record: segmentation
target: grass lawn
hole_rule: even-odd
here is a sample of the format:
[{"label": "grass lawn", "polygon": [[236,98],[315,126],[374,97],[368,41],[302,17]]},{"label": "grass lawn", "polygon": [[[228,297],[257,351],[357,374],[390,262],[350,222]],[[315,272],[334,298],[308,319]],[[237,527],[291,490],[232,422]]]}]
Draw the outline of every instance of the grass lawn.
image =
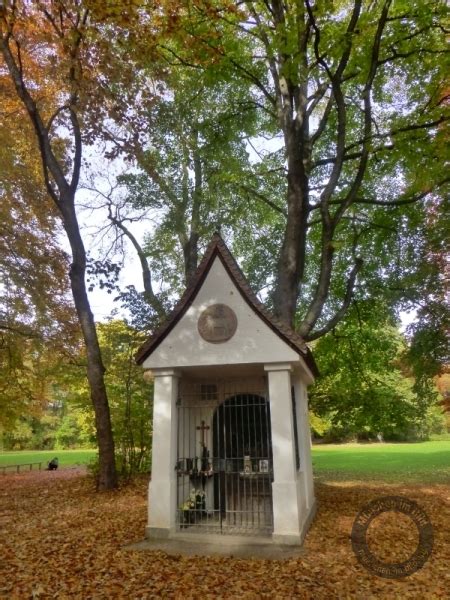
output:
[{"label": "grass lawn", "polygon": [[46,467],[48,462],[54,457],[58,457],[59,461],[59,466],[62,468],[70,466],[85,464],[89,462],[91,458],[95,457],[97,451],[93,449],[78,449],[76,450],[61,450],[39,451],[17,451],[0,453],[0,466],[11,465],[16,465],[34,462],[42,462],[42,468]]},{"label": "grass lawn", "polygon": [[333,480],[376,480],[388,482],[434,483],[450,483],[450,441],[429,441],[431,442],[409,443],[351,444],[315,445],[312,452],[314,474],[322,479]]},{"label": "grass lawn", "polygon": [[[450,440],[415,443],[333,444],[312,446],[314,474],[321,479],[340,481],[345,480],[373,480],[402,483],[450,483]],[[61,468],[88,463],[96,454],[96,449],[78,449],[76,450],[27,451],[0,453],[0,466],[21,464],[33,462],[42,462],[43,469],[51,458],[57,456]]]}]

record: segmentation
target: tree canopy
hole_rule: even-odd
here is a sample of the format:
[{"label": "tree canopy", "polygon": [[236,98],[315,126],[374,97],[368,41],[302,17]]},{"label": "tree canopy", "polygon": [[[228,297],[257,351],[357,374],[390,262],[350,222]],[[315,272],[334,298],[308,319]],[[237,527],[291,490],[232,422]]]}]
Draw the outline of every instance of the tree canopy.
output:
[{"label": "tree canopy", "polygon": [[[0,239],[0,295],[1,367],[4,378],[16,372],[17,387],[8,393],[19,396],[24,374],[52,346],[65,361],[80,355],[80,338],[87,349],[86,367],[101,449],[101,478],[106,488],[114,485],[113,444],[104,362],[88,296],[88,277],[117,275],[114,253],[136,253],[141,269],[140,281],[117,293],[135,329],[152,331],[166,315],[194,273],[201,253],[215,230],[221,231],[256,291],[271,310],[317,348],[326,366],[351,351],[341,337],[358,340],[358,362],[365,365],[365,343],[387,349],[374,372],[390,368],[391,350],[401,344],[395,332],[401,310],[418,311],[409,333],[412,342],[402,353],[402,368],[373,393],[394,410],[391,393],[398,386],[414,420],[422,410],[414,404],[419,396],[430,399],[430,380],[448,363],[446,326],[450,314],[445,295],[447,259],[442,243],[448,230],[448,102],[445,3],[435,0],[410,2],[338,0],[328,2],[263,0],[242,1],[214,0],[103,3],[95,0],[44,0],[34,3],[22,1],[5,4],[0,11],[1,32],[0,185],[2,228]],[[109,256],[96,256],[89,264],[84,233],[80,228],[80,187],[99,230],[96,240],[110,236]],[[316,397],[343,406],[344,366],[338,375],[326,374]],[[366,403],[365,380],[360,378],[361,404]],[[29,378],[28,398],[39,396]],[[110,186],[105,190],[98,172],[106,176]],[[69,247],[61,248],[61,234],[66,235]]]},{"label": "tree canopy", "polygon": [[[383,244],[389,231],[404,243],[403,228],[416,227],[439,202],[434,195],[449,181],[441,159],[445,150],[445,53],[444,5],[440,2],[390,3],[335,2],[331,3],[275,2],[214,3],[202,2],[178,7],[177,35],[184,45],[171,50],[180,63],[206,69],[218,78],[245,80],[252,91],[253,101],[264,115],[259,133],[280,141],[280,150],[268,153],[263,159],[271,162],[270,174],[278,173],[279,191],[274,201],[285,215],[280,229],[272,232],[279,237],[272,272],[272,302],[275,313],[294,325],[306,339],[313,339],[332,329],[350,306],[359,277],[359,288],[366,287],[376,273],[378,281],[384,278],[384,252],[380,252],[380,229],[384,229]],[[393,265],[403,261],[405,253],[391,243],[388,251]]]}]

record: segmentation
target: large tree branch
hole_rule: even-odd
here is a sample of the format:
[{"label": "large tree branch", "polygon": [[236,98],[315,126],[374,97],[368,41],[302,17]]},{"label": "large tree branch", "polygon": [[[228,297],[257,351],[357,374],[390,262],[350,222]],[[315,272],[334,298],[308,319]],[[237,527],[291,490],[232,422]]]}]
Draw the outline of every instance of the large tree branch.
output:
[{"label": "large tree branch", "polygon": [[194,275],[198,265],[198,244],[200,235],[199,231],[200,227],[200,212],[203,200],[203,165],[199,149],[199,132],[197,127],[194,127],[192,135],[192,146],[194,173],[194,188],[192,194],[192,200],[190,226],[189,235],[187,244],[183,249],[185,261],[185,273],[186,285],[189,285]]},{"label": "large tree branch", "polygon": [[330,78],[337,112],[336,157],[328,182],[321,195],[321,209],[325,227],[329,229],[331,225],[328,209],[328,202],[336,186],[340,176],[344,160],[345,152],[346,124],[346,107],[344,98],[341,87],[342,77],[349,60],[352,46],[352,35],[355,29],[359,19],[361,8],[361,0],[355,0],[351,17],[347,28],[346,35],[347,42],[336,70],[333,75],[320,53],[319,47],[320,43],[320,31],[315,20],[312,8],[309,3],[309,0],[305,0],[309,16],[315,35],[314,49],[317,61],[325,70]]},{"label": "large tree branch", "polygon": [[303,335],[305,341],[311,341],[323,336],[334,328],[342,319],[350,306],[352,299],[357,276],[363,264],[363,260],[361,258],[357,258],[347,281],[345,295],[341,306],[332,318],[320,329],[307,334]]},{"label": "large tree branch", "polygon": [[[247,3],[250,12],[255,20],[260,38],[265,48],[270,71],[274,84],[276,97],[275,102],[271,104],[275,106],[279,105],[281,100],[279,84],[279,76],[275,58],[272,52],[272,47],[258,15],[251,2]],[[265,4],[272,16],[274,16],[268,2]]]},{"label": "large tree branch", "polygon": [[[370,198],[356,197],[353,202],[353,204],[365,204],[377,206],[394,207],[412,204],[425,198],[450,181],[450,177],[447,176],[435,184],[432,189],[427,189],[421,192],[408,196],[408,194],[404,194],[405,197],[395,200],[379,200]],[[340,204],[346,201],[344,199],[337,199],[329,202],[330,205],[335,204]],[[311,211],[319,209],[320,205],[318,204],[311,207]]]},{"label": "large tree branch", "polygon": [[83,29],[87,22],[89,11],[86,9],[83,14],[77,13],[76,22],[73,26],[72,34],[72,45],[69,52],[71,61],[69,72],[69,81],[71,86],[69,104],[69,112],[73,132],[75,148],[73,162],[73,169],[70,187],[74,194],[78,186],[80,174],[82,154],[82,148],[81,129],[79,123],[78,116],[75,109],[79,99],[79,89],[82,70],[79,58],[79,52],[83,38]]},{"label": "large tree branch", "polygon": [[[443,115],[437,119],[423,123],[415,123],[397,128],[384,133],[371,133],[369,137],[372,140],[379,140],[397,136],[398,135],[412,131],[424,130],[437,127],[443,123],[448,121],[450,117]],[[345,148],[344,161],[353,160],[360,158],[362,154],[362,151],[350,152],[352,149],[362,145],[367,142],[366,138],[363,138],[355,142],[354,142]],[[335,163],[338,157],[334,156],[317,160],[313,163],[312,168],[329,164]],[[394,144],[387,144],[389,145],[379,146],[373,149],[371,153],[375,153],[387,150],[391,150],[394,148]]]},{"label": "large tree branch", "polygon": [[276,101],[264,85],[257,76],[233,59],[230,59],[230,61],[233,65],[235,67],[244,75],[244,77],[250,81],[259,88],[268,101],[275,106],[276,105]]},{"label": "large tree branch", "polygon": [[[334,157],[329,157],[317,160],[312,165],[312,169],[322,166],[335,163],[337,159],[335,155]],[[362,155],[362,151],[353,152],[349,152],[347,147],[343,158],[343,162],[360,159]],[[372,150],[372,154],[376,154],[380,152],[392,150],[394,149],[394,144],[387,144],[389,145],[379,146]],[[354,147],[355,143],[351,145]]]},{"label": "large tree branch", "polygon": [[[310,141],[311,149],[323,133],[326,127],[330,115],[333,107],[334,99],[332,92],[326,105],[323,113],[315,132],[311,136]],[[317,165],[313,163],[312,168],[313,168]]]},{"label": "large tree branch", "polygon": [[407,58],[414,55],[429,54],[437,55],[440,54],[449,54],[449,49],[436,50],[424,48],[413,50],[406,52],[397,52],[394,48],[392,54],[378,61],[378,65],[382,66],[382,65],[393,62],[395,60]]},{"label": "large tree branch", "polygon": [[8,325],[0,321],[0,331],[8,331],[12,333],[20,335],[22,337],[28,338],[43,339],[43,336],[39,333],[37,333],[30,329],[22,329]]},{"label": "large tree branch", "polygon": [[376,75],[383,31],[385,26],[390,6],[392,0],[386,0],[381,12],[372,48],[370,67],[363,92],[364,112],[364,142],[362,147],[361,156],[356,174],[344,201],[340,204],[333,217],[333,227],[336,227],[343,215],[354,199],[363,181],[367,167],[370,149],[370,142],[372,127],[372,114],[371,95],[373,83]]},{"label": "large tree branch", "polygon": [[71,193],[75,193],[78,187],[80,175],[82,156],[82,140],[81,131],[79,123],[78,116],[71,106],[69,110],[73,133],[75,149],[74,150],[73,167],[72,176],[70,184]]},{"label": "large tree branch", "polygon": [[[80,28],[85,26],[88,16],[88,10],[85,10],[77,22],[70,50],[71,65],[69,71],[69,80],[71,87],[69,102],[55,111],[46,126],[24,81],[22,64],[20,56],[20,45],[13,35],[11,27],[6,36],[2,35],[0,42],[0,48],[14,83],[17,92],[29,115],[35,130],[40,148],[43,162],[43,170],[47,191],[58,206],[60,205],[60,197],[56,192],[50,180],[49,174],[50,172],[58,188],[62,194],[69,192],[74,193],[78,185],[81,166],[82,146],[81,133],[75,107],[78,101],[79,74],[80,68],[78,54],[82,39],[82,34]],[[74,140],[73,174],[69,185],[62,169],[52,150],[50,139],[50,128],[55,118],[68,107],[73,132]],[[40,7],[59,37],[64,37],[64,33],[50,13],[44,8]],[[14,57],[9,44],[10,39],[14,40],[17,50],[17,63]]]},{"label": "large tree branch", "polygon": [[328,202],[339,180],[344,161],[346,132],[346,108],[345,101],[341,86],[344,72],[349,60],[352,47],[352,39],[361,11],[361,0],[355,0],[350,20],[346,32],[346,45],[334,75],[320,53],[320,30],[316,22],[312,8],[308,0],[306,0],[307,10],[312,27],[315,33],[314,50],[317,62],[324,68],[330,78],[337,114],[336,151],[336,158],[328,181],[320,196],[320,208],[322,224],[320,270],[318,281],[314,296],[299,329],[300,336],[306,337],[313,328],[321,313],[329,293],[333,264],[334,247],[332,242],[334,225],[329,210]]},{"label": "large tree branch", "polygon": [[50,131],[54,122],[62,112],[69,109],[69,105],[68,104],[64,104],[56,109],[49,119],[46,126],[47,132],[51,132]]},{"label": "large tree branch", "polygon": [[311,102],[307,108],[307,116],[310,117],[318,104],[323,98],[325,94],[331,85],[327,82],[322,82],[318,87],[318,88],[314,94],[308,98],[308,102]]},{"label": "large tree branch", "polygon": [[163,53],[162,56],[168,65],[172,66],[176,65],[180,65],[202,71],[204,70],[204,67],[198,64],[193,63],[187,60],[182,57],[171,48],[165,45],[159,44],[158,46],[163,50],[167,51],[169,53],[175,58],[177,62],[173,62],[169,61],[167,57],[165,57]]}]

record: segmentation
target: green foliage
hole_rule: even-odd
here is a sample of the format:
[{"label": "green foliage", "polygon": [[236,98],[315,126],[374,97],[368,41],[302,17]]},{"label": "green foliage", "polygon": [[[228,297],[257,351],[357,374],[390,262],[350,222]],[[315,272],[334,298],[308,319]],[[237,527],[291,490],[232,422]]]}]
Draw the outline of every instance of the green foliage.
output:
[{"label": "green foliage", "polygon": [[55,442],[54,449],[68,449],[72,447],[78,447],[79,443],[80,433],[77,421],[75,416],[71,414],[66,414],[63,418],[55,434]]},{"label": "green foliage", "polygon": [[[149,470],[151,439],[152,386],[144,381],[142,370],[135,362],[134,357],[145,336],[120,319],[98,324],[98,334],[106,371],[105,380],[108,395],[118,468],[122,475]],[[82,363],[84,356],[82,352],[77,358],[81,366],[64,369],[55,385],[56,389],[55,394],[59,395],[67,409],[55,434],[55,440],[58,447],[91,446],[94,438],[94,415],[90,404],[89,391]],[[98,460],[94,458],[90,467],[93,473],[98,467]]]},{"label": "green foliage", "polygon": [[332,427],[331,419],[327,416],[319,416],[312,411],[309,411],[309,422],[312,436],[315,437],[323,438],[326,434]]},{"label": "green foliage", "polygon": [[30,447],[33,439],[33,431],[31,425],[24,418],[17,421],[13,430],[3,434],[3,444],[5,449],[19,449],[19,450]]},{"label": "green foliage", "polygon": [[[443,3],[420,0],[390,3],[389,19],[382,23],[382,4],[362,4],[357,29],[348,34],[352,2],[318,2],[312,6],[303,2],[270,3],[258,1],[236,4],[226,2],[164,3],[160,5],[103,9],[97,1],[68,6],[76,12],[89,6],[91,20],[83,30],[79,69],[71,69],[72,75],[83,74],[82,82],[73,80],[83,143],[106,142],[106,158],[125,157],[128,172],[118,180],[124,195],[114,207],[124,219],[150,218],[153,224],[143,245],[160,301],[166,311],[180,294],[212,232],[220,228],[256,290],[271,304],[277,278],[289,261],[280,260],[289,221],[300,207],[309,219],[303,223],[304,239],[295,238],[301,228],[296,226],[289,241],[305,250],[305,265],[293,287],[299,295],[294,323],[300,326],[318,290],[325,249],[331,248],[329,283],[314,328],[320,332],[340,310],[353,264],[362,257],[363,265],[352,293],[360,312],[317,343],[315,350],[323,376],[313,393],[313,428],[317,435],[373,437],[380,432],[389,437],[424,436],[440,428],[431,379],[448,359],[448,311],[445,307],[445,253],[441,244],[449,228],[444,199],[448,150],[445,110],[446,54]],[[31,131],[9,116],[18,113],[20,104],[5,80],[0,139],[0,221],[5,224],[0,236],[0,425],[7,429],[9,446],[67,447],[92,440],[93,418],[83,366],[86,362],[63,284],[69,265],[57,242],[56,209],[50,207],[44,191],[39,154]],[[99,326],[114,433],[124,473],[149,466],[151,393],[132,357],[142,338],[135,330],[153,329],[160,317],[144,293],[131,286],[118,295],[131,314],[131,326],[117,320]],[[59,36],[48,18],[44,30],[30,17],[23,47],[25,77],[37,88],[44,122],[54,115],[51,137],[64,172],[71,170],[69,137],[63,96],[74,91],[58,67]],[[333,86],[338,85],[344,99],[345,127],[341,167],[325,205],[321,197],[337,160],[339,113]],[[392,314],[419,307],[418,320],[412,329],[409,350],[396,331]],[[111,262],[93,262],[87,276],[101,274],[100,286],[112,291],[118,268]],[[367,89],[373,63],[374,37],[380,22],[384,26],[373,80]],[[288,200],[295,162],[304,179],[295,181],[296,199]],[[328,241],[325,237],[324,215],[337,222]],[[19,2],[28,16],[43,8]],[[348,60],[341,75],[335,75],[347,50]],[[46,409],[50,400],[61,406],[58,414]],[[73,40],[67,39],[60,52],[65,56]],[[302,137],[289,138],[294,128],[301,129]],[[60,12],[70,29],[70,12]],[[339,211],[351,194],[353,198],[340,216]],[[280,80],[290,93],[281,95]],[[363,105],[370,98],[370,115]],[[302,110],[302,94],[309,96]]]},{"label": "green foliage", "polygon": [[[105,376],[119,468],[123,475],[141,471],[149,471],[150,466],[152,386],[144,381],[141,367],[137,366],[134,360],[135,352],[144,340],[143,334],[133,329],[123,321],[112,321],[98,325],[98,333],[107,372]],[[5,450],[22,449],[37,449],[52,448],[56,450],[85,447],[92,447],[95,443],[94,418],[84,366],[84,352],[80,350],[72,363],[60,365],[60,369],[53,370],[53,382],[49,392],[50,403],[35,416],[26,416],[20,419],[15,428],[4,431],[3,440]]]},{"label": "green foliage", "polygon": [[98,329],[100,343],[107,371],[105,378],[109,401],[118,465],[118,471],[124,475],[141,471],[149,471],[150,463],[152,403],[153,393],[152,385],[144,381],[142,370],[135,362],[134,357],[137,349],[142,343],[145,338],[143,334],[136,331],[122,321],[117,320],[99,324]]},{"label": "green foliage", "polygon": [[411,337],[411,341],[408,358],[416,378],[416,384],[417,390],[426,389],[429,385],[429,377],[441,374],[443,366],[450,364],[449,346],[450,316],[450,307],[443,298],[442,302],[430,300],[419,310],[417,318],[408,331]]},{"label": "green foliage", "polygon": [[[418,305],[430,255],[426,250],[426,240],[433,237],[445,212],[446,161],[448,157],[445,91],[448,62],[444,26],[446,11],[443,2],[416,0],[411,3],[309,3],[245,2],[237,6],[227,3],[198,3],[190,10],[178,5],[166,14],[171,66],[218,85],[248,86],[250,100],[258,117],[251,142],[266,141],[266,150],[254,155],[240,188],[242,221],[236,220],[229,235],[242,262],[256,280],[258,289],[273,290],[281,273],[301,245],[305,251],[305,266],[297,265],[300,276],[294,288],[299,296],[295,324],[300,326],[317,292],[326,248],[332,247],[334,252],[328,259],[330,273],[315,330],[320,331],[341,308],[351,269],[360,257],[364,262],[353,294],[360,300],[381,294],[397,309]],[[294,214],[302,209],[308,213],[308,222],[289,230]],[[254,205],[267,200],[263,223],[255,214]],[[349,33],[352,12],[356,16],[355,29]],[[282,255],[281,250],[291,242],[290,254]],[[337,105],[341,93],[343,105]],[[303,106],[303,95],[309,96]]]},{"label": "green foliage", "polygon": [[[409,375],[406,360],[406,342],[392,322],[388,320],[361,322],[349,319],[332,333],[320,339],[313,350],[322,375],[313,388],[311,396],[311,406],[314,413],[328,420],[330,426],[321,434],[327,439],[376,439],[379,434],[385,439],[425,439],[433,432],[437,433],[443,421],[442,413],[439,421],[439,409],[435,407],[437,396],[435,388],[431,384],[419,390],[413,377]],[[372,311],[376,308],[372,303]]]},{"label": "green foliage", "polygon": [[[248,156],[243,136],[251,130],[254,111],[245,98],[246,89],[236,85],[209,85],[197,74],[190,74],[180,69],[174,70],[170,83],[170,96],[159,101],[154,108],[152,116],[155,124],[151,132],[151,149],[144,154],[139,163],[145,174],[147,185],[147,206],[151,206],[152,198],[156,196],[163,204],[164,215],[154,235],[150,236],[147,244],[152,270],[158,278],[170,285],[172,290],[181,290],[184,284],[184,265],[179,251],[193,230],[198,237],[200,244],[208,242],[214,230],[236,224],[236,211],[241,211],[238,181],[245,177],[245,171],[248,166]],[[168,279],[169,264],[174,275],[178,272],[179,281]]]},{"label": "green foliage", "polygon": [[3,435],[3,446],[5,450],[21,450],[32,449],[39,450],[50,449],[89,448],[95,445],[95,437],[93,429],[92,409],[87,410],[72,405],[65,400],[62,404],[51,403],[46,407],[42,406],[40,412],[34,416],[30,415],[25,415],[15,422],[13,427],[5,428]]}]

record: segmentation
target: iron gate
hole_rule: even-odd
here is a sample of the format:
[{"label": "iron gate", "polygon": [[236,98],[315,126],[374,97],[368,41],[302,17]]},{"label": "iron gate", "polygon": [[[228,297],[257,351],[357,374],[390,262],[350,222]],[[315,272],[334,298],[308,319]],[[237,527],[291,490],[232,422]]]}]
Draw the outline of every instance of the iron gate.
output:
[{"label": "iron gate", "polygon": [[177,518],[179,529],[188,532],[270,534],[273,530],[272,489],[273,473],[270,419],[270,408],[263,377],[258,386],[240,385],[235,382],[224,382],[182,385],[178,406],[178,432],[177,485],[178,489]]}]

